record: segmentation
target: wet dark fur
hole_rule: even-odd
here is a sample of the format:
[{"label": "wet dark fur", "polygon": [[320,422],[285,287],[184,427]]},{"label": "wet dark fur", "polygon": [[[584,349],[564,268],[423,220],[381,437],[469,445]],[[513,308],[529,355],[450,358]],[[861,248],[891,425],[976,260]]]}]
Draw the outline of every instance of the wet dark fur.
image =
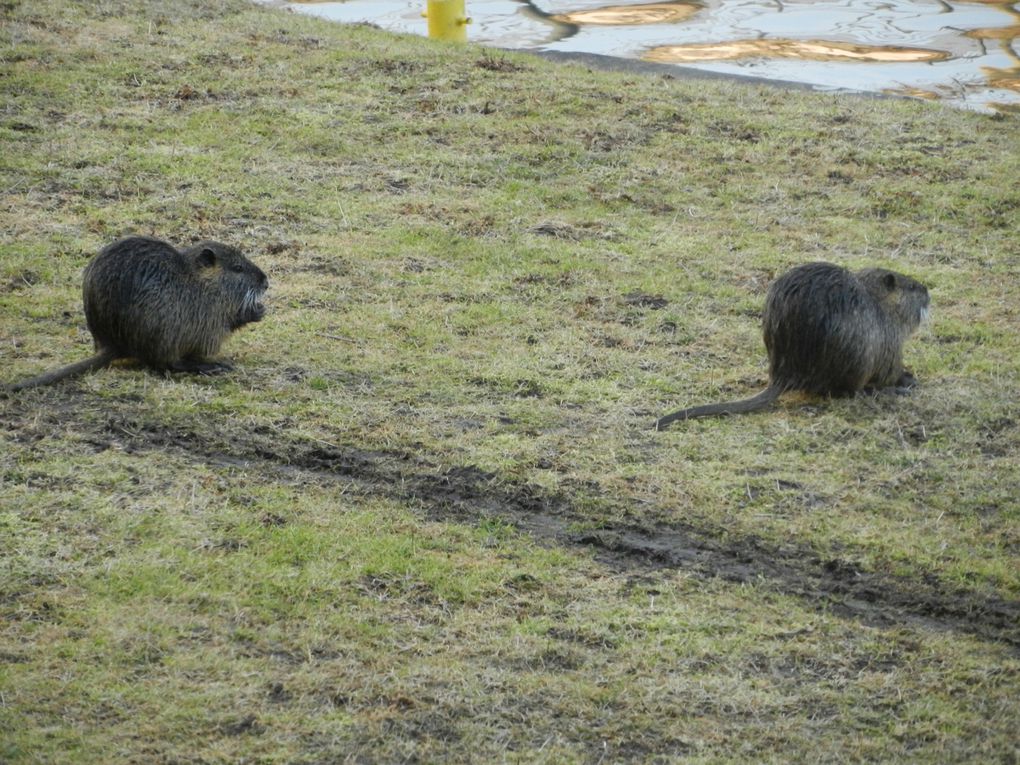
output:
[{"label": "wet dark fur", "polygon": [[847,396],[867,388],[911,388],[915,378],[902,367],[902,344],[917,328],[927,312],[929,297],[927,289],[912,278],[882,268],[865,269],[854,273],[829,263],[812,263],[792,268],[777,279],[770,287],[766,299],[763,323],[764,340],[770,361],[769,386],[755,397],[733,402],[692,407],[664,416],[655,423],[658,430],[677,420],[749,412],[763,409],[789,390],[828,396]]},{"label": "wet dark fur", "polygon": [[230,369],[229,363],[211,360],[227,336],[242,325],[260,320],[264,314],[262,298],[269,283],[265,274],[232,246],[206,240],[182,252],[157,238],[127,237],[106,246],[84,270],[82,292],[87,325],[94,338],[96,354],[88,359],[10,386],[9,391],[44,385],[103,366],[118,358],[134,358],[155,369],[209,374]]}]

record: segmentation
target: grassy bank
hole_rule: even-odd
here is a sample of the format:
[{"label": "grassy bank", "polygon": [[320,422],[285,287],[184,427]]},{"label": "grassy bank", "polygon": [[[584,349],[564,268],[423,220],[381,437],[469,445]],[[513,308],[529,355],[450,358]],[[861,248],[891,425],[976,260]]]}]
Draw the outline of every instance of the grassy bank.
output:
[{"label": "grassy bank", "polygon": [[[182,245],[207,237],[238,245],[271,276],[271,314],[227,343],[238,371],[222,378],[161,377],[128,364],[0,401],[0,760],[13,762],[810,761],[1005,762],[1016,760],[1020,676],[1019,344],[1020,122],[905,101],[837,97],[734,84],[608,73],[313,20],[241,2],[0,2],[0,370],[6,383],[90,354],[79,294],[81,269],[98,247],[125,233],[153,234]],[[935,319],[906,349],[922,388],[911,398],[789,399],[769,413],[650,431],[655,417],[683,405],[748,395],[766,382],[758,319],[767,283],[789,265],[815,260],[897,268],[930,286]]]}]

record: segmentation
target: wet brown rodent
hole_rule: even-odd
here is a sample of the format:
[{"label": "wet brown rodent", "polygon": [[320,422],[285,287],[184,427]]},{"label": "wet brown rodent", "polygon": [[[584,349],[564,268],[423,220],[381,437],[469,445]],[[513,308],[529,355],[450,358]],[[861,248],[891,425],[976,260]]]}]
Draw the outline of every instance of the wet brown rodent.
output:
[{"label": "wet brown rodent", "polygon": [[126,237],[105,247],[84,269],[82,292],[87,324],[95,342],[96,354],[88,359],[9,386],[11,391],[49,384],[80,373],[104,367],[117,358],[135,358],[155,369],[210,374],[232,369],[228,362],[210,360],[230,333],[246,323],[258,321],[265,315],[262,299],[269,283],[265,274],[237,250],[224,244],[206,240],[181,252],[162,240],[145,237]]},{"label": "wet brown rodent", "polygon": [[853,272],[829,263],[810,263],[788,270],[770,286],[765,302],[763,333],[770,363],[768,388],[753,397],[733,402],[691,407],[660,418],[654,426],[659,431],[676,420],[750,412],[765,408],[785,392],[793,390],[828,396],[847,396],[867,388],[910,388],[914,383],[913,375],[902,367],[902,345],[926,316],[930,299],[926,288],[914,279],[886,269],[871,268]]}]

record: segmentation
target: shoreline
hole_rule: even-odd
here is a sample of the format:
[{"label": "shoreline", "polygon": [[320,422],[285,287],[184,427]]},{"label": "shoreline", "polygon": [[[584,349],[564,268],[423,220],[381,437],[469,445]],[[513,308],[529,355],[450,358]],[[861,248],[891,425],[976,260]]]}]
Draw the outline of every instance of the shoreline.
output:
[{"label": "shoreline", "polygon": [[[739,73],[710,71],[680,64],[654,62],[636,58],[583,51],[544,50],[539,48],[511,48],[474,40],[468,38],[467,44],[494,50],[540,57],[550,61],[576,63],[605,71],[629,72],[661,75],[694,80],[715,80],[736,82],[826,94],[851,95],[877,99],[893,99],[943,104],[948,107],[988,115],[1002,114],[1007,117],[1011,111],[994,108],[993,102],[951,101],[944,98],[925,98],[918,95],[804,82]],[[257,4],[319,18],[333,24],[346,24],[355,23],[290,9],[288,0],[251,0]],[[391,34],[406,34],[427,39],[427,34],[411,31],[388,29],[373,22],[362,22]]]}]

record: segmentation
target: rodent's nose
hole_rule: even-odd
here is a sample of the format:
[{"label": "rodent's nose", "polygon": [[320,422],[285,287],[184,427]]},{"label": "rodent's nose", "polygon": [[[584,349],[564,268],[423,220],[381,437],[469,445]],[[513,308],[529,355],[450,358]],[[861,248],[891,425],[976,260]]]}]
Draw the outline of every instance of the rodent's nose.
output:
[{"label": "rodent's nose", "polygon": [[267,289],[269,284],[268,279],[265,273],[260,269],[258,269],[259,283],[262,289],[265,290]]}]

